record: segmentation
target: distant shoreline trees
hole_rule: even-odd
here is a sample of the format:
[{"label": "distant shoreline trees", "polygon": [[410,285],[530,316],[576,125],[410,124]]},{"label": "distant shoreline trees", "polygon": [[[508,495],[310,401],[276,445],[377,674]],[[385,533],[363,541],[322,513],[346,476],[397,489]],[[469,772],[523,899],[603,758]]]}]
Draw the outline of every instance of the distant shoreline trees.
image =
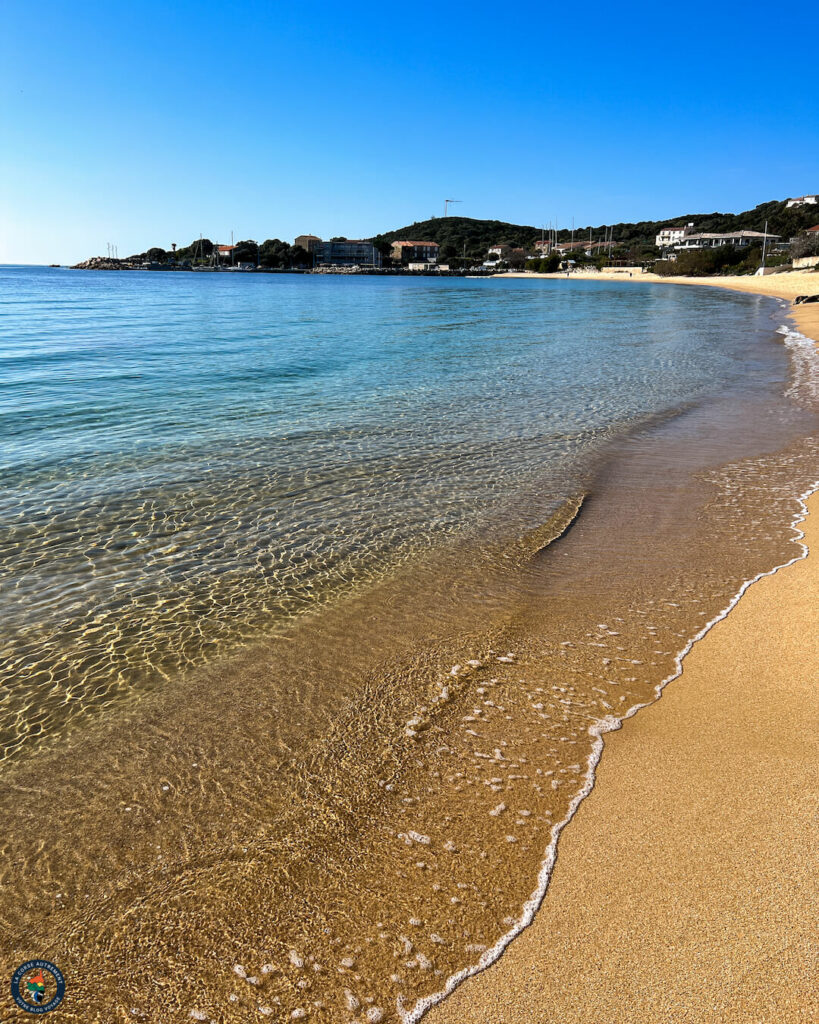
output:
[{"label": "distant shoreline trees", "polygon": [[[739,214],[691,214],[659,221],[648,221],[593,227],[579,227],[574,231],[564,228],[554,232],[555,241],[563,245],[574,241],[575,250],[567,255],[579,263],[599,263],[608,251],[586,258],[584,248],[587,240],[601,242],[607,237],[612,239],[611,255],[637,263],[653,262],[658,254],[654,239],[662,229],[694,222],[698,232],[732,232],[742,230],[761,230],[767,219],[769,232],[785,239],[798,236],[816,223],[817,207],[787,207],[786,201],[773,201]],[[489,248],[498,245],[532,254],[536,243],[543,235],[543,229],[496,220],[482,220],[452,215],[432,218],[374,236],[372,240],[388,267],[392,241],[413,239],[434,242],[440,246],[439,261],[455,267],[476,267],[486,261]],[[252,239],[236,243],[232,261],[255,264],[266,269],[306,269],[312,267],[312,255],[306,251],[274,237],[258,244]],[[212,261],[214,242],[204,237],[170,253],[158,246],[131,257],[133,261],[175,262],[179,264],[202,264]],[[738,268],[734,272],[748,272],[742,263],[751,255],[744,249],[735,263],[723,262],[722,266]],[[807,246],[806,255],[813,255],[815,242],[809,238],[794,250]],[[708,273],[712,258],[705,256],[701,273]],[[522,259],[519,252],[506,263]],[[668,268],[659,267],[658,272],[672,273]],[[524,265],[530,267],[534,261],[524,259]],[[729,260],[724,251],[720,259]]]}]

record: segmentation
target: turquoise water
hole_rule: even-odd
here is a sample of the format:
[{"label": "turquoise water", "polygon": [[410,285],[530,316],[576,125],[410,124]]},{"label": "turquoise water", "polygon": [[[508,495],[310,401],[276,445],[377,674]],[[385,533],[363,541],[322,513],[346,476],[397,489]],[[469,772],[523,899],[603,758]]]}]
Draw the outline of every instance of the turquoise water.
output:
[{"label": "turquoise water", "polygon": [[759,297],[669,286],[589,282],[364,277],[111,273],[6,267],[0,271],[0,616],[2,624],[0,740],[7,754],[91,710],[242,647],[286,619],[450,541],[484,530],[511,536],[536,524],[581,486],[611,436],[729,389],[752,390],[786,378],[786,354],[770,344],[772,303]]}]

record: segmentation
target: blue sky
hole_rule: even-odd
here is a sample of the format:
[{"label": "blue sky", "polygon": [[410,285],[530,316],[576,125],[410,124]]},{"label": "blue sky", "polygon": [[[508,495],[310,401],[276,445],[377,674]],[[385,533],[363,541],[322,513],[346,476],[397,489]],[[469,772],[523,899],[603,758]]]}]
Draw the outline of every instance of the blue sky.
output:
[{"label": "blue sky", "polygon": [[798,15],[760,3],[503,3],[230,2],[55,3],[5,0],[0,39],[0,262],[68,262],[103,253],[109,240],[124,254],[205,235],[216,241],[315,234],[365,236],[442,213],[444,197],[463,199],[451,212],[523,223],[599,224],[717,210],[738,211],[773,198],[819,191],[819,120],[815,86],[808,83],[810,42],[819,26],[817,10],[804,5]]}]

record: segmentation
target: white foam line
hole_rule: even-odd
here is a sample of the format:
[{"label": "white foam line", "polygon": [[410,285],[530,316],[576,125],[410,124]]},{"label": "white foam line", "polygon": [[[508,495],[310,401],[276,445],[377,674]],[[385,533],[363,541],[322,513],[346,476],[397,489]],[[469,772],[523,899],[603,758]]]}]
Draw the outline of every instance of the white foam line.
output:
[{"label": "white foam line", "polygon": [[791,521],[790,527],[794,533],[793,541],[800,547],[800,553],[790,560],[744,582],[730,602],[691,639],[675,657],[675,670],[655,687],[654,700],[632,706],[622,718],[609,716],[590,727],[588,732],[594,739],[593,747],[588,759],[584,785],[572,800],[565,818],[552,827],[551,838],[539,871],[537,888],[524,905],[522,915],[492,948],[483,953],[477,963],[461,970],[448,978],[443,990],[418,1001],[408,1010],[404,1008],[402,996],[397,999],[397,1011],[403,1024],[415,1024],[434,1006],[440,1003],[468,978],[483,971],[496,962],[508,946],[533,920],[545,897],[555,862],[559,836],[566,825],[571,821],[584,798],[592,791],[595,781],[595,770],[603,751],[605,733],[618,730],[624,721],[658,700],[666,686],[682,674],[683,660],[697,641],[701,640],[717,623],[725,619],[751,585],[807,557],[809,548],[802,542],[805,535],[799,525],[808,516],[807,499],[819,489],[818,479],[797,498],[800,508]]},{"label": "white foam line", "polygon": [[776,329],[784,338],[784,343],[791,352],[793,381],[784,394],[798,398],[804,388],[810,401],[819,397],[819,353],[816,342],[792,327],[784,324]]}]

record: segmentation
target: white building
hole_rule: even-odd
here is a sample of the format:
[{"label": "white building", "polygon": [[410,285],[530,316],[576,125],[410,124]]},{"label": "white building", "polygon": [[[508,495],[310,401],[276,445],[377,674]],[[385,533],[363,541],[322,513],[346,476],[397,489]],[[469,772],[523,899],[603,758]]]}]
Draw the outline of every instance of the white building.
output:
[{"label": "white building", "polygon": [[774,234],[745,230],[735,232],[721,233],[699,233],[689,234],[674,246],[675,250],[680,251],[695,249],[714,248],[726,245],[731,245],[738,248],[756,245],[761,245],[766,236],[769,244],[778,241],[781,237]]},{"label": "white building", "polygon": [[813,194],[815,195],[807,195],[788,199],[786,205],[787,208],[807,205],[819,205],[819,195]]},{"label": "white building", "polygon": [[674,245],[680,242],[687,236],[693,232],[694,224],[690,223],[682,227],[670,227],[662,229],[655,237],[655,246],[662,248]]}]

